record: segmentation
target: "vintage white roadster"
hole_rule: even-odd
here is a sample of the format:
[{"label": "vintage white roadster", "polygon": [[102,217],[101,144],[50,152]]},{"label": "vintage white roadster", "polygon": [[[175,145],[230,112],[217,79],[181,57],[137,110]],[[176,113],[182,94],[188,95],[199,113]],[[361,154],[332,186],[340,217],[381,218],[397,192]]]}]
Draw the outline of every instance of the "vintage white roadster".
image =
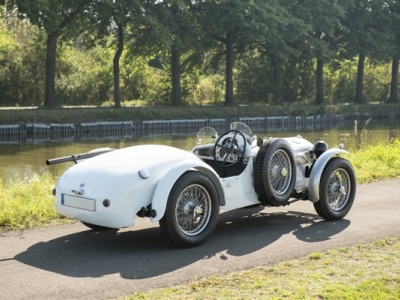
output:
[{"label": "vintage white roadster", "polygon": [[199,245],[211,235],[217,224],[220,209],[227,210],[257,205],[270,206],[283,206],[299,200],[308,200],[312,202],[318,215],[325,220],[338,220],[346,216],[354,201],[356,189],[356,181],[353,168],[349,161],[338,155],[347,153],[342,147],[329,149],[325,143],[320,141],[313,144],[301,137],[257,139],[252,133],[250,128],[242,123],[236,122],[231,124],[231,129],[218,137],[216,131],[208,126],[198,132],[196,145],[190,152],[172,147],[159,145],[145,145],[128,147],[116,150],[106,148],[98,149],[82,154],[47,160],[48,165],[69,161],[76,161],[59,179],[53,192],[58,213],[80,221],[87,226],[96,230],[128,227],[134,225],[136,216],[147,217],[153,222],[159,222],[162,230],[180,247],[191,247]]}]

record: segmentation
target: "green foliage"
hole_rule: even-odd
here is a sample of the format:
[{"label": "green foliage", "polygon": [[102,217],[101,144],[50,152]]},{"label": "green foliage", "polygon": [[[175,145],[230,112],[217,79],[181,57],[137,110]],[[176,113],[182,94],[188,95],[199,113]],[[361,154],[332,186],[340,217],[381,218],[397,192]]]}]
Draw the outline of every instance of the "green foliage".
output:
[{"label": "green foliage", "polygon": [[389,143],[384,143],[374,146],[367,146],[365,145],[357,151],[351,151],[349,158],[355,169],[357,181],[360,183],[370,182],[382,178],[395,178],[400,176],[400,140],[393,140]]},{"label": "green foliage", "polygon": [[[6,4],[10,7],[17,6],[19,12],[28,18],[31,23],[36,25],[40,28],[43,28],[47,34],[53,32],[66,37],[75,33],[80,30],[78,28],[79,22],[74,22],[74,19],[82,12],[86,12],[82,9],[91,2],[88,0],[51,0],[41,1],[19,0],[15,0],[11,1]],[[85,11],[89,14],[90,10]],[[75,26],[70,26],[72,24]]]},{"label": "green foliage", "polygon": [[294,16],[302,20],[309,25],[307,41],[309,43],[304,43],[303,46],[316,57],[326,57],[331,56],[336,53],[333,50],[335,46],[337,31],[338,29],[342,28],[341,18],[345,13],[345,8],[342,3],[336,0],[333,1],[329,0],[309,0],[307,1],[298,1],[293,6],[291,1],[287,2],[288,7]]},{"label": "green foliage", "polygon": [[65,45],[59,52],[59,58],[57,62],[58,71],[56,90],[59,102],[64,105],[100,105],[101,103],[110,99],[112,94],[112,88],[113,84],[111,72],[112,68],[112,61],[110,51],[106,52],[98,46],[94,48],[82,51]]},{"label": "green foliage", "polygon": [[[257,103],[268,104],[272,104],[272,96],[274,92],[273,82],[271,79],[271,67],[265,59],[256,51],[255,51],[245,56],[241,56],[236,65],[238,74],[236,83],[237,89],[237,99],[239,103],[249,103],[253,104]],[[252,76],[246,76],[246,74],[252,74]]]},{"label": "green foliage", "polygon": [[[343,59],[339,61],[335,60],[330,62],[327,66],[325,73],[325,94],[327,99],[327,103],[333,104],[346,103],[352,103],[355,96],[355,92],[357,68],[357,60],[355,59],[351,60]],[[374,62],[367,58],[364,73],[364,88],[365,98],[368,103],[384,103],[389,96],[390,68],[389,64],[378,63]],[[311,86],[309,92],[313,90]]]},{"label": "green foliage", "polygon": [[[145,104],[172,104],[171,51],[179,48],[180,65],[179,73],[183,103],[192,105],[219,104],[224,100],[226,89],[226,53],[227,34],[231,33],[235,62],[232,67],[233,90],[237,103],[262,105],[309,104],[314,102],[316,85],[315,74],[317,56],[325,57],[324,74],[325,104],[353,103],[356,89],[357,55],[363,51],[368,55],[365,66],[364,95],[365,101],[384,103],[389,97],[390,72],[390,57],[398,54],[400,19],[399,1],[368,1],[364,0],[308,1],[237,1],[191,1],[187,0],[155,1],[100,0],[46,1],[15,0],[7,2],[7,10],[2,7],[0,21],[0,106],[43,106],[45,96],[45,81],[46,39],[49,32],[56,31],[62,39],[57,44],[55,91],[60,105],[99,105],[112,101],[114,85],[112,63],[116,47],[116,23],[124,23],[125,45],[120,68],[121,102],[135,101]],[[14,4],[18,5],[21,14],[14,8]]]},{"label": "green foliage", "polygon": [[[335,61],[332,62],[332,67],[337,63],[341,64],[339,68],[329,68],[325,77],[325,88],[326,96],[330,103],[351,103],[354,98],[356,82],[357,62],[354,60],[343,60],[339,62]],[[372,86],[375,87],[375,85]]]},{"label": "green foliage", "polygon": [[342,20],[344,26],[343,31],[342,41],[345,45],[345,51],[350,59],[351,58],[359,54],[370,55],[373,57],[382,56],[382,53],[387,51],[389,40],[387,34],[391,34],[387,29],[389,25],[390,21],[385,17],[386,1],[382,0],[376,0],[372,1],[366,0],[354,0],[349,2],[346,12],[346,16]]},{"label": "green foliage", "polygon": [[44,53],[43,36],[37,27],[31,26],[28,22],[19,20],[16,15],[16,10],[4,11],[5,18],[0,18],[0,63],[2,67],[0,69],[0,104],[4,106],[22,106],[39,105],[44,93],[43,75],[44,69]]},{"label": "green foliage", "polygon": [[279,79],[279,83],[276,83],[271,59],[257,52],[248,52],[249,55],[241,56],[237,65],[237,75],[236,88],[238,101],[241,103],[251,104],[256,103],[266,105],[277,105],[299,103],[306,104],[310,104],[315,88],[314,80],[313,76],[315,67],[314,60],[301,59],[294,56],[280,64]]},{"label": "green foliage", "polygon": [[5,229],[15,229],[35,227],[45,225],[57,220],[59,222],[63,220],[56,212],[53,197],[51,191],[55,183],[55,178],[49,173],[45,173],[40,175],[36,174],[29,178],[21,178],[21,174],[16,174],[6,182],[0,179],[0,228]]},{"label": "green foliage", "polygon": [[195,89],[194,94],[193,102],[189,104],[207,105],[211,104],[215,105],[222,104],[224,100],[224,79],[220,74],[211,75],[207,76],[201,78]]},{"label": "green foliage", "polygon": [[125,57],[123,60],[123,67],[121,70],[121,88],[122,98],[126,100],[139,100],[152,102],[156,100],[156,98],[159,93],[157,89],[157,83],[159,78],[163,72],[162,70],[153,70],[148,65],[146,61],[143,57],[137,57],[133,58],[129,57]]},{"label": "green foliage", "polygon": [[[170,120],[185,119],[241,117],[259,117],[287,115],[303,116],[323,114],[368,114],[376,116],[378,118],[387,118],[391,115],[400,115],[400,104],[372,105],[327,105],[323,106],[311,105],[269,106],[261,105],[249,105],[228,107],[220,106],[187,106],[176,108],[170,107],[163,105],[143,105],[144,102],[140,100],[131,100],[126,103],[127,106],[137,106],[135,107],[124,107],[120,109],[113,108],[109,101],[102,103],[102,107],[57,108],[53,109],[42,108],[36,109],[12,109],[10,110],[0,109],[0,124],[14,124],[28,123],[34,120],[39,123],[41,122],[64,123],[75,123],[103,121],[111,121]],[[217,89],[222,89],[222,84],[218,81],[223,79],[217,77]],[[156,94],[153,99],[159,99]]]}]

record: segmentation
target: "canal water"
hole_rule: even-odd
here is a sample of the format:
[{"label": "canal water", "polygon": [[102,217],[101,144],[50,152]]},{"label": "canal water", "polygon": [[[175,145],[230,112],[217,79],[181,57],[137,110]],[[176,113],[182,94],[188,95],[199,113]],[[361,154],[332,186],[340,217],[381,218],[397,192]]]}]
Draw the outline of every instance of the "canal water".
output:
[{"label": "canal water", "polygon": [[[115,133],[91,135],[52,137],[47,136],[43,138],[39,136],[4,138],[0,137],[0,178],[8,179],[15,173],[23,177],[29,177],[33,174],[48,171],[56,174],[74,163],[68,163],[50,166],[45,165],[46,159],[67,156],[86,152],[96,148],[107,147],[117,149],[130,146],[144,144],[158,144],[171,146],[186,150],[190,150],[195,145],[196,139],[196,133],[200,128],[193,127],[183,133],[170,132],[162,128],[147,131],[140,136]],[[330,147],[334,147],[341,143],[345,144],[345,149],[352,151],[361,147],[389,141],[394,138],[400,138],[400,120],[396,119],[384,120],[375,119],[353,120],[345,120],[331,124],[321,123],[313,123],[310,127],[306,124],[288,125],[283,123],[273,127],[267,127],[253,119],[248,120],[255,135],[259,137],[286,137],[300,135],[313,143],[320,140],[326,141]],[[221,134],[230,128],[228,123],[217,127],[217,134]]]}]

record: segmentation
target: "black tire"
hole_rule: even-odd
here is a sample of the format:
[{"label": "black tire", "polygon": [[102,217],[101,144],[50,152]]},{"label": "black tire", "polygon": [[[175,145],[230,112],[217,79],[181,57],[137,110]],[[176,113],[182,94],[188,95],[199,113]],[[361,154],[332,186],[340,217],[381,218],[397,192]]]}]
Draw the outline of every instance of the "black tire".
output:
[{"label": "black tire", "polygon": [[255,189],[261,202],[267,205],[279,206],[287,204],[288,201],[293,192],[296,181],[296,166],[293,152],[291,147],[288,142],[282,139],[268,139],[260,148],[256,157],[254,169],[254,179]]},{"label": "black tire", "polygon": [[91,229],[95,231],[102,231],[113,230],[117,230],[117,229],[101,226],[88,223],[84,222],[81,221],[82,224]]},{"label": "black tire", "polygon": [[320,195],[320,200],[314,203],[314,207],[317,213],[321,218],[332,221],[343,219],[349,212],[354,202],[356,190],[356,180],[354,170],[349,161],[340,157],[334,157],[329,160],[324,169],[321,176],[319,191]]},{"label": "black tire", "polygon": [[322,201],[318,201],[318,202],[312,204],[314,204],[314,208],[318,215],[322,218],[326,220],[328,220],[328,218],[324,211],[322,209],[321,204],[320,202]]},{"label": "black tire", "polygon": [[214,231],[218,221],[219,211],[219,199],[217,190],[211,179],[203,173],[194,171],[190,171],[183,174],[176,182],[170,192],[165,213],[163,217],[160,221],[160,225],[162,232],[167,234],[179,246],[185,248],[198,246],[204,242]]}]

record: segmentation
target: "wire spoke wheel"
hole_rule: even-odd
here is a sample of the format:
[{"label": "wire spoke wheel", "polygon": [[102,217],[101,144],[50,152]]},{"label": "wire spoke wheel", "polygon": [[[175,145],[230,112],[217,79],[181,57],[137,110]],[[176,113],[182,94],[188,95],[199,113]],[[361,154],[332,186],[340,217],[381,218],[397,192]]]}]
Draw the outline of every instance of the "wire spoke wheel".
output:
[{"label": "wire spoke wheel", "polygon": [[351,184],[350,179],[348,173],[342,169],[338,169],[334,172],[333,172],[328,181],[328,187],[326,191],[326,195],[329,206],[334,210],[340,210],[344,207],[348,200],[349,196],[348,192],[351,188]]},{"label": "wire spoke wheel", "polygon": [[356,190],[356,181],[353,167],[348,160],[340,157],[332,157],[327,163],[321,176],[319,189],[320,199],[314,203],[314,207],[319,216],[327,220],[338,220],[344,218],[350,210],[354,202]]},{"label": "wire spoke wheel", "polygon": [[212,180],[206,174],[195,171],[188,171],[181,176],[176,182],[172,188],[167,201],[165,214],[160,221],[160,225],[163,232],[167,234],[177,245],[184,248],[197,246],[204,242],[214,231],[218,221],[219,211],[219,194]]},{"label": "wire spoke wheel", "polygon": [[199,185],[195,184],[187,187],[180,195],[176,204],[176,221],[180,230],[184,233],[188,235],[194,235],[199,233],[204,230],[205,226],[207,225],[210,218],[211,212],[211,199],[206,189]]},{"label": "wire spoke wheel", "polygon": [[282,150],[277,150],[272,157],[270,166],[269,175],[271,179],[271,186],[277,195],[281,195],[287,192],[288,188],[290,184],[292,175],[292,171],[290,159],[287,153]]}]

